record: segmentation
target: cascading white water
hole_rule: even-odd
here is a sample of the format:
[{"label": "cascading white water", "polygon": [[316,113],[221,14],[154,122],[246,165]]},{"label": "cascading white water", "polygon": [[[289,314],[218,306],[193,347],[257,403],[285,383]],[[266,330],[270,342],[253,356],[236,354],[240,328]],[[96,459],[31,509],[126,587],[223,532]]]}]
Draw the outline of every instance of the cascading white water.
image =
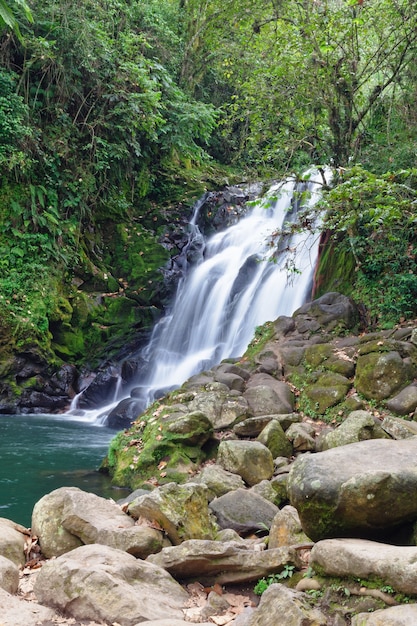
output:
[{"label": "cascading white water", "polygon": [[[187,271],[179,282],[171,310],[156,325],[148,345],[140,357],[148,363],[147,372],[134,386],[134,397],[146,407],[163,392],[179,386],[191,376],[220,362],[224,359],[241,356],[252,339],[256,327],[281,315],[290,315],[307,299],[318,251],[318,236],[309,231],[288,235],[287,224],[296,220],[298,210],[314,205],[320,196],[323,183],[329,183],[330,173],[314,171],[303,177],[302,183],[289,179],[273,187],[262,201],[255,203],[252,210],[227,229],[213,235],[206,243],[197,226],[197,213],[202,203],[197,204],[193,218],[190,223],[190,243],[201,248],[200,259]],[[98,416],[102,422],[118,402],[113,402],[111,406],[87,413],[90,420]]]},{"label": "cascading white water", "polygon": [[[153,401],[155,390],[177,387],[192,375],[225,359],[242,355],[253,337],[256,327],[279,316],[292,314],[305,300],[317,256],[318,238],[309,232],[280,237],[278,233],[285,229],[285,224],[295,219],[301,194],[305,191],[303,207],[314,204],[323,184],[322,176],[317,172],[300,186],[292,179],[272,187],[265,200],[256,204],[251,212],[225,231],[216,233],[207,241],[201,261],[180,280],[171,312],[156,325],[144,357],[150,364],[148,376],[139,383],[146,391],[148,403]],[[295,269],[289,267],[295,259]]]}]

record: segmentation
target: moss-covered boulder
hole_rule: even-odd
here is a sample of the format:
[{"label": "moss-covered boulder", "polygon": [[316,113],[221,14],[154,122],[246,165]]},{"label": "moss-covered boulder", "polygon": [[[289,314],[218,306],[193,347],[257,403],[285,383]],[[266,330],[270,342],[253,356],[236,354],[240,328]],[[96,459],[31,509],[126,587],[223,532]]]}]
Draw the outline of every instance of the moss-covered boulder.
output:
[{"label": "moss-covered boulder", "polygon": [[332,537],[359,537],[377,540],[386,537],[399,527],[417,518],[417,500],[409,495],[417,491],[417,470],[416,466],[417,436],[400,441],[377,439],[354,443],[314,454],[298,456],[289,473],[288,490],[291,503],[298,511],[304,532],[314,541]]},{"label": "moss-covered boulder", "polygon": [[398,392],[407,385],[411,381],[413,374],[413,369],[410,364],[403,359],[397,351],[391,351],[387,352],[371,352],[359,357],[357,362],[355,384],[357,389],[366,399],[374,399],[380,401],[389,398]]},{"label": "moss-covered boulder", "polygon": [[185,482],[207,455],[203,448],[213,433],[212,425],[206,416],[200,412],[179,413],[175,411],[171,412],[168,407],[163,406],[155,410],[151,409],[132,425],[131,430],[118,433],[110,443],[108,454],[102,465],[101,470],[109,473],[114,484],[135,489],[147,484],[162,484],[173,481],[181,483]]},{"label": "moss-covered boulder", "polygon": [[169,483],[156,489],[148,495],[140,496],[128,505],[128,513],[136,519],[143,518],[157,522],[164,530],[173,544],[177,545],[188,539],[214,539],[218,529],[215,519],[208,506],[207,489],[206,485],[189,483],[185,485],[179,485],[175,483]]},{"label": "moss-covered boulder", "polygon": [[348,391],[351,386],[351,382],[345,377],[339,374],[330,372],[326,372],[320,376],[316,382],[309,385],[305,388],[304,393],[307,399],[318,413],[323,414],[328,408],[333,406],[342,401],[345,397]]}]

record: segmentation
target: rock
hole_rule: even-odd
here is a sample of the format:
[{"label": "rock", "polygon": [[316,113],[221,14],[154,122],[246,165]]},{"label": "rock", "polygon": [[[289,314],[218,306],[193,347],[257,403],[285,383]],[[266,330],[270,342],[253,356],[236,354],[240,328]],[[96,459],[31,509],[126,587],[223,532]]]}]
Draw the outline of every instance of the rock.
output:
[{"label": "rock", "polygon": [[[235,423],[247,417],[249,413],[247,402],[242,395],[233,396],[226,385],[222,385],[220,389],[216,388],[197,394],[193,400],[188,404],[192,411],[200,411],[207,416],[213,428],[217,430],[223,429],[231,427]],[[220,385],[220,383],[215,383],[215,385]]]},{"label": "rock", "polygon": [[292,423],[297,423],[301,421],[301,416],[297,413],[291,413],[289,414],[275,414],[262,416],[262,415],[257,416],[246,419],[233,426],[233,432],[240,437],[255,437],[259,435],[265,426],[273,420],[278,421],[285,432]]},{"label": "rock", "polygon": [[417,385],[409,385],[403,389],[395,396],[391,398],[387,401],[386,405],[389,411],[399,415],[407,415],[413,412],[417,407]]},{"label": "rock", "polygon": [[391,586],[395,591],[406,594],[414,594],[417,587],[417,547],[389,545],[366,540],[345,538],[347,539],[331,539],[320,541],[313,546],[310,559],[310,565],[316,572],[320,572],[328,576],[334,576],[344,578],[354,578],[372,581],[381,581],[381,585],[385,584]]},{"label": "rock", "polygon": [[323,374],[318,378],[317,382],[309,384],[303,392],[318,413],[323,414],[329,408],[342,401],[346,395],[352,383],[342,375],[335,373],[328,372]]},{"label": "rock", "polygon": [[402,418],[398,418],[391,416],[386,416],[383,420],[381,426],[384,431],[391,437],[395,439],[404,439],[412,437],[417,435],[417,425],[415,421],[409,421]]},{"label": "rock", "polygon": [[180,580],[197,578],[205,584],[223,584],[252,581],[273,573],[279,573],[287,565],[301,566],[296,550],[286,547],[264,551],[254,550],[253,545],[245,542],[224,542],[189,540],[178,546],[166,547],[160,553],[148,556],[147,561],[167,570],[171,575]]},{"label": "rock", "polygon": [[314,451],[316,447],[316,442],[314,437],[315,433],[314,427],[307,423],[304,422],[300,423],[294,423],[286,430],[286,436],[291,443],[295,451],[299,452]]},{"label": "rock", "polygon": [[352,616],[351,626],[412,626],[413,624],[417,624],[417,606],[415,603],[410,605],[403,605],[375,611],[371,613],[362,613]]},{"label": "rock", "polygon": [[6,557],[0,556],[0,587],[7,592],[11,594],[15,594],[18,590],[19,576],[19,570],[16,564]]},{"label": "rock", "polygon": [[145,558],[151,553],[161,549],[163,541],[163,534],[158,530],[145,526],[135,525],[134,520],[123,512],[114,502],[76,488],[63,487],[45,496],[35,505],[32,518],[32,524],[33,532],[39,537],[39,541],[42,551],[48,558],[62,554],[82,544],[104,544],[128,552],[140,558]]},{"label": "rock", "polygon": [[305,323],[311,320],[315,320],[319,326],[333,331],[337,327],[341,329],[349,329],[353,328],[359,319],[358,310],[350,299],[340,293],[334,292],[329,292],[311,302],[304,305],[295,311],[293,315],[298,330],[302,324],[305,328]]},{"label": "rock", "polygon": [[277,626],[277,616],[285,616],[285,626],[327,626],[328,622],[326,616],[317,609],[310,606],[303,593],[288,588],[281,584],[271,584],[262,595],[260,603],[258,607],[247,622],[247,626]]},{"label": "rock", "polygon": [[248,492],[256,494],[268,501],[279,506],[280,502],[280,497],[277,498],[277,493],[272,484],[271,481],[263,480],[250,488]]},{"label": "rock", "polygon": [[290,457],[292,456],[293,450],[292,446],[285,433],[280,423],[276,420],[272,420],[266,425],[256,439],[268,448],[274,458],[281,456]]},{"label": "rock", "polygon": [[357,391],[363,395],[367,400],[374,399],[380,401],[391,397],[407,385],[413,377],[412,372],[410,367],[401,357],[397,351],[390,351],[388,352],[372,352],[359,357],[357,361],[355,384]]},{"label": "rock", "polygon": [[417,469],[415,460],[417,453],[417,436],[409,439],[399,441],[380,439],[360,442],[313,454],[299,456],[292,465],[289,475],[288,490],[291,504],[298,510],[304,532],[314,541],[331,537],[356,536],[375,539],[381,538],[400,525],[417,518],[417,501],[409,496],[417,489]]},{"label": "rock", "polygon": [[275,383],[280,383],[280,387],[276,384],[272,386],[268,384],[260,384],[255,386],[251,386],[244,392],[244,397],[248,404],[250,412],[253,416],[269,414],[287,414],[292,412],[294,408],[294,398],[292,392],[286,383],[279,381],[275,381]]},{"label": "rock", "polygon": [[390,438],[378,421],[371,414],[366,411],[352,411],[339,427],[325,435],[321,442],[321,450],[325,450],[336,447],[365,440],[383,438]]},{"label": "rock", "polygon": [[251,486],[265,479],[270,479],[273,474],[274,468],[272,455],[268,448],[259,442],[247,441],[223,440],[219,446],[217,456],[217,463],[226,470],[240,475],[247,484]]},{"label": "rock", "polygon": [[54,610],[41,605],[34,601],[26,602],[15,596],[0,588],[0,595],[1,623],[5,626],[34,626],[40,624],[52,624],[56,614]]},{"label": "rock", "polygon": [[192,478],[192,482],[205,484],[208,489],[208,499],[211,500],[215,497],[219,497],[230,491],[245,487],[243,479],[237,474],[227,471],[217,464],[205,466],[201,471],[201,472]]},{"label": "rock", "polygon": [[156,521],[164,530],[172,542],[176,545],[188,539],[213,539],[217,531],[217,526],[213,516],[208,506],[207,487],[203,484],[188,483],[183,485],[178,485],[174,483],[169,483],[158,488],[146,495],[141,496],[129,504],[128,511],[131,516],[137,519],[143,517],[151,521]]},{"label": "rock", "polygon": [[219,527],[224,529],[229,528],[243,535],[262,530],[269,529],[275,516],[278,511],[278,507],[268,500],[250,490],[241,489],[241,488],[213,500],[209,505],[216,517]]},{"label": "rock", "polygon": [[80,620],[101,620],[110,624],[116,622],[122,626],[134,626],[141,622],[158,619],[180,619],[184,616],[181,609],[189,596],[178,583],[164,570],[148,562],[140,560],[122,551],[105,546],[89,545],[77,548],[68,553],[45,563],[39,573],[34,586],[34,593],[39,602]]},{"label": "rock", "polygon": [[25,547],[25,542],[28,531],[18,524],[10,520],[4,518],[0,518],[0,555],[8,559],[14,563],[19,567],[25,565],[25,555],[24,551]]},{"label": "rock", "polygon": [[299,544],[306,544],[310,543],[310,540],[302,529],[301,524],[297,510],[293,506],[287,505],[277,512],[272,522],[269,533],[268,549],[272,549],[284,546],[289,546]]}]

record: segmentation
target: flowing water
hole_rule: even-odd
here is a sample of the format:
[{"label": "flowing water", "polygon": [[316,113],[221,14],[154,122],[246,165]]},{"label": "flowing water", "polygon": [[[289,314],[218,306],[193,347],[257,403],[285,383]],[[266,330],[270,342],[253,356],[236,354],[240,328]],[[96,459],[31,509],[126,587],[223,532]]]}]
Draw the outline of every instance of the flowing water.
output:
[{"label": "flowing water", "polygon": [[[147,375],[141,379],[135,389],[135,399],[140,388],[147,404],[160,395],[160,391],[174,388],[180,385],[192,375],[228,358],[242,356],[253,336],[256,327],[281,315],[290,315],[310,297],[312,279],[318,248],[318,235],[307,232],[281,236],[282,231],[288,231],[287,224],[295,221],[300,207],[312,206],[318,199],[323,181],[320,173],[310,175],[308,182],[298,183],[288,180],[274,186],[262,202],[256,203],[252,211],[225,230],[215,234],[202,246],[199,262],[186,273],[179,283],[171,311],[156,325],[148,347],[140,356],[148,362]],[[196,224],[198,215],[194,215],[190,225],[190,241],[201,240],[201,235]]]},{"label": "flowing water", "polygon": [[[299,204],[315,204],[323,182],[321,174],[310,175],[309,182],[298,185],[291,179],[275,186],[264,201],[256,204],[250,212],[224,231],[216,233],[206,242],[198,228],[198,205],[190,226],[190,245],[200,250],[200,257],[179,282],[172,308],[164,318],[156,325],[149,344],[140,356],[148,362],[147,376],[135,382],[135,397],[142,393],[143,404],[147,405],[164,390],[179,386],[192,375],[227,358],[241,356],[252,339],[256,327],[281,315],[290,315],[309,298],[318,245],[318,236],[307,233],[281,236],[288,222],[295,220]],[[113,494],[107,480],[96,471],[107,452],[108,444],[114,432],[103,426],[103,419],[115,404],[84,412],[74,410],[65,416],[0,416],[0,515],[29,526],[33,504],[47,493],[61,486],[77,486],[87,491],[117,498],[123,494]]]}]

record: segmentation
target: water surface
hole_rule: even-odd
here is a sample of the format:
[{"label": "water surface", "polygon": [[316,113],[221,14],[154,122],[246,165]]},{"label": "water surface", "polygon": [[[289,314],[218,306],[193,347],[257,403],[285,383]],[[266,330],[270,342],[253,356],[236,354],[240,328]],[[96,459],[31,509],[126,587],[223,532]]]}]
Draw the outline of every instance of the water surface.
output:
[{"label": "water surface", "polygon": [[24,415],[14,416],[0,416],[0,517],[7,518],[28,527],[31,525],[31,515],[34,504],[44,495],[62,486],[74,486],[105,497],[122,498],[126,493],[112,487],[108,478],[97,471],[106,454],[110,440],[115,435],[115,431],[88,421],[82,421],[70,416]]}]

